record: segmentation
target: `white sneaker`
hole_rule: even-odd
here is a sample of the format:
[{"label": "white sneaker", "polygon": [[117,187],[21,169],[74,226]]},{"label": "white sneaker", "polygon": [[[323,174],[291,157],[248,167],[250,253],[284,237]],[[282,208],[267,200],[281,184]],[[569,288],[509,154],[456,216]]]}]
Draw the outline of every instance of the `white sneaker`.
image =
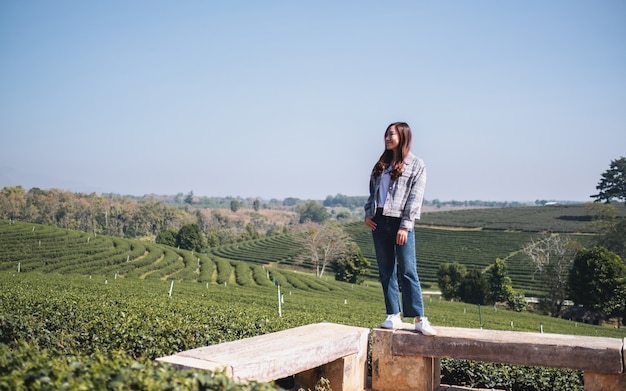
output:
[{"label": "white sneaker", "polygon": [[431,325],[426,317],[422,317],[420,321],[415,323],[415,330],[421,332],[423,335],[428,336],[433,336],[437,334],[437,332]]},{"label": "white sneaker", "polygon": [[382,328],[389,329],[393,329],[400,328],[402,325],[402,319],[401,319],[399,314],[394,314],[396,315],[388,315],[386,319],[382,323],[380,327]]}]

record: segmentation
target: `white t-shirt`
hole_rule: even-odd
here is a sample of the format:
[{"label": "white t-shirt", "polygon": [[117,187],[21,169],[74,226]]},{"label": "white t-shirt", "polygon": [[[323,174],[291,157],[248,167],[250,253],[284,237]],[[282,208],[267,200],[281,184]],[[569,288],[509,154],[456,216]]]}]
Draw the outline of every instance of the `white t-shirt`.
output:
[{"label": "white t-shirt", "polygon": [[381,208],[384,206],[386,200],[390,185],[391,179],[390,173],[391,169],[391,165],[384,170],[382,174],[381,179],[378,195],[378,207]]}]

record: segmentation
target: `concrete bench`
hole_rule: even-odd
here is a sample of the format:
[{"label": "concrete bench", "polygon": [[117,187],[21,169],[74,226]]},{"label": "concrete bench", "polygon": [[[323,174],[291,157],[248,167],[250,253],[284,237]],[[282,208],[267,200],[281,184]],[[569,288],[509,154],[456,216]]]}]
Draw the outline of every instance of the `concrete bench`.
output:
[{"label": "concrete bench", "polygon": [[313,389],[316,382],[322,376],[329,380],[334,391],[360,391],[365,388],[367,377],[367,355],[370,329],[329,323],[317,323],[235,341],[193,349],[157,359],[157,361],[173,364],[180,367],[204,369],[214,371],[224,369],[229,377],[242,382],[253,380],[265,382],[281,379],[294,375],[296,386]]},{"label": "concrete bench", "polygon": [[372,333],[372,391],[436,390],[440,384],[440,358],[465,359],[518,365],[576,369],[583,371],[585,391],[626,391],[626,379],[624,357],[624,347],[626,340],[612,338],[521,332],[443,327],[437,327],[438,335],[433,337],[424,336],[412,330],[413,325],[406,324],[404,328],[397,330],[374,329]]}]

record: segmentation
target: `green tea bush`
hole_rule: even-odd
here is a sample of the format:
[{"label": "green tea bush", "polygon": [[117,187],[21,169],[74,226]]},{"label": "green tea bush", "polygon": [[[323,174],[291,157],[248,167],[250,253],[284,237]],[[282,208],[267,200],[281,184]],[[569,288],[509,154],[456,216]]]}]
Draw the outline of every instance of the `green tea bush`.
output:
[{"label": "green tea bush", "polygon": [[216,257],[214,258],[217,270],[217,274],[216,283],[221,284],[228,283],[232,272],[232,268],[230,262],[222,258]]},{"label": "green tea bush", "polygon": [[583,391],[583,381],[582,372],[574,370],[523,366],[517,366],[495,363],[490,363],[467,360],[455,360],[443,359],[442,364],[442,383],[459,385],[475,388],[488,388],[505,389],[509,391],[543,391],[548,390]]},{"label": "green tea bush", "polygon": [[238,285],[246,286],[253,285],[254,281],[252,278],[252,272],[249,265],[247,263],[239,262],[234,262],[235,270],[235,278]]},{"label": "green tea bush", "polygon": [[252,266],[252,276],[254,281],[257,285],[264,286],[272,286],[273,284],[270,278],[269,277],[269,273],[266,269],[261,266],[257,265],[253,265],[255,266]]},{"label": "green tea bush", "polygon": [[98,352],[88,356],[65,356],[55,355],[33,343],[20,342],[11,347],[0,343],[0,391],[28,390],[37,391],[78,390],[138,390],[153,391],[190,390],[206,391],[211,390],[220,391],[224,390],[235,391],[280,391],[281,388],[269,383],[251,382],[247,384],[236,383],[223,372],[201,372],[190,370],[178,370],[166,364],[160,364],[145,358],[138,359],[131,357],[123,351],[117,351],[106,354]]},{"label": "green tea bush", "polygon": [[213,278],[213,273],[215,268],[215,264],[207,255],[201,254],[199,256],[201,260],[200,263],[200,272],[198,278],[198,282],[208,283],[212,282]]}]

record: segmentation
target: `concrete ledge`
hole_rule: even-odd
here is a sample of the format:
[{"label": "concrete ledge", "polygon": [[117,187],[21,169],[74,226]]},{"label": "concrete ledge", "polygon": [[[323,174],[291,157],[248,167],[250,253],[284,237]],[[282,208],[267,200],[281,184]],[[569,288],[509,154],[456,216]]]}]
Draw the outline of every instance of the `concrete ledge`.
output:
[{"label": "concrete ledge", "polygon": [[602,373],[624,373],[624,362],[623,358],[624,340],[611,338],[523,332],[441,327],[437,327],[438,334],[434,337],[428,337],[407,329],[391,330],[376,329],[373,333],[393,333],[392,344],[393,355],[404,356],[420,356],[463,359],[523,365],[574,369]]},{"label": "concrete ledge", "polygon": [[312,380],[317,374],[330,379],[334,391],[362,390],[366,387],[367,373],[367,357],[369,329],[330,323],[318,323],[230,342],[189,350],[165,357],[156,360],[184,367],[212,370],[226,369],[228,375],[238,381],[256,380],[262,383],[283,378],[293,375],[305,382],[313,380],[313,384],[302,384],[313,389],[316,379]]}]

